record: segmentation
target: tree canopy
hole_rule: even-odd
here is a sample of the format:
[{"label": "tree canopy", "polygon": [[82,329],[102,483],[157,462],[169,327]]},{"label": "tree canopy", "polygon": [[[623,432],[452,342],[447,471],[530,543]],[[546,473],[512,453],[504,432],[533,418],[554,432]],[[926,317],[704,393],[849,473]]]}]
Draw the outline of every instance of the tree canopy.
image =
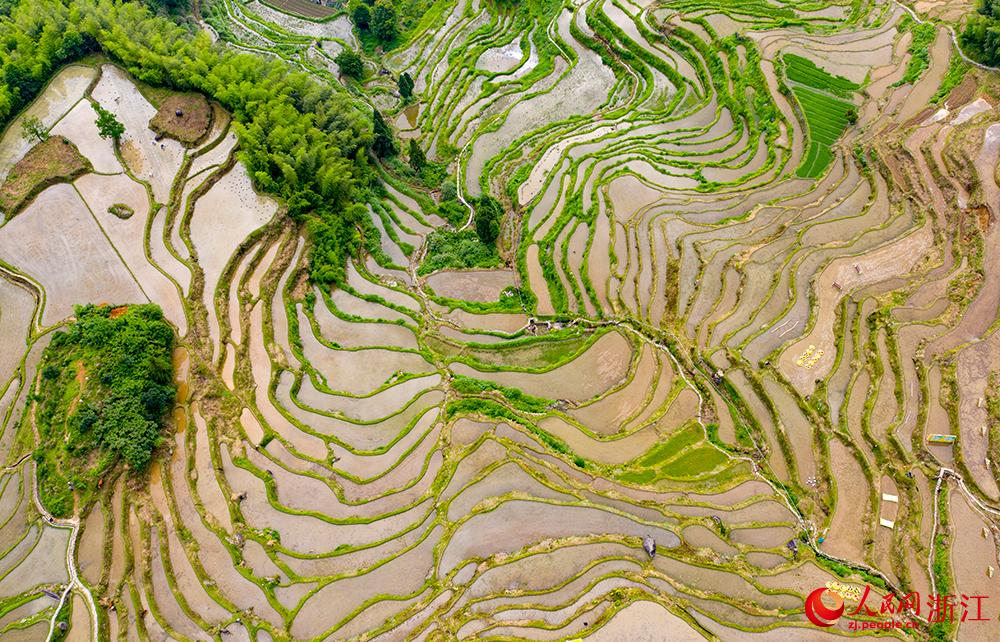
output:
[{"label": "tree canopy", "polygon": [[148,0],[151,6],[163,9],[169,13],[173,13],[189,9],[190,4],[189,0]]},{"label": "tree canopy", "polygon": [[370,6],[361,0],[353,0],[349,10],[353,21],[359,29],[365,29],[369,27],[371,16],[371,11]]},{"label": "tree canopy", "polygon": [[371,12],[370,27],[377,39],[384,45],[393,41],[397,34],[397,27],[398,19],[395,7],[390,0],[377,0],[374,5]]},{"label": "tree canopy", "polygon": [[388,125],[377,108],[373,110],[373,127],[374,139],[372,145],[372,150],[378,157],[383,158],[395,155],[399,151],[393,139],[392,132]]},{"label": "tree canopy", "polygon": [[341,72],[345,75],[359,80],[363,77],[364,69],[363,60],[359,54],[349,49],[344,48],[334,59],[340,68]]},{"label": "tree canopy", "polygon": [[98,128],[100,136],[105,139],[109,138],[118,141],[123,134],[125,130],[124,126],[112,113],[95,103],[94,108],[98,116],[95,122]]},{"label": "tree canopy", "polygon": [[414,172],[419,173],[426,164],[426,156],[415,139],[410,139],[408,151],[409,161],[410,166],[413,168]]},{"label": "tree canopy", "polygon": [[21,123],[22,130],[21,134],[23,139],[31,141],[33,138],[38,142],[46,141],[49,137],[49,131],[44,126],[38,116],[32,115],[24,117]]},{"label": "tree canopy", "polygon": [[967,20],[965,28],[959,38],[961,44],[966,53],[980,62],[992,66],[1000,66],[1000,0],[981,0],[976,12],[971,13]]},{"label": "tree canopy", "polygon": [[404,72],[399,76],[398,83],[398,87],[402,98],[407,101],[412,98],[414,86],[414,81],[408,72]]},{"label": "tree canopy", "polygon": [[499,235],[501,222],[503,217],[503,211],[501,205],[495,199],[485,194],[478,200],[478,204],[475,209],[475,226],[476,232],[483,244],[492,245]]}]

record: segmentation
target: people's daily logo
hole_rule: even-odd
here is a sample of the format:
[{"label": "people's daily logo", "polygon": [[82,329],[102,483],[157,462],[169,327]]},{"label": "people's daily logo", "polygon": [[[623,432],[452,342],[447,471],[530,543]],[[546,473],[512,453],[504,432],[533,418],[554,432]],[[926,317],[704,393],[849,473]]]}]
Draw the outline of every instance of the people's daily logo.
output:
[{"label": "people's daily logo", "polygon": [[[807,616],[812,623],[821,627],[829,627],[835,624],[843,613],[845,608],[843,598],[837,593],[832,591],[827,588],[821,588],[813,591],[807,598],[805,602],[805,611]],[[829,596],[836,603],[832,609],[822,602],[823,595]]]}]

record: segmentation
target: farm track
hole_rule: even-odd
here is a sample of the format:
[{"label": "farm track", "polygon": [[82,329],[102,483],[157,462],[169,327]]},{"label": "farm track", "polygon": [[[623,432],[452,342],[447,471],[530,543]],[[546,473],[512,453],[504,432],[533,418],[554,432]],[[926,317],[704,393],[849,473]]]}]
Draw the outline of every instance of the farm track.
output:
[{"label": "farm track", "polygon": [[[869,6],[848,25],[849,6],[829,4],[825,16],[780,3],[742,6],[742,33],[726,3],[681,1],[652,6],[597,0],[541,19],[491,11],[463,0],[376,63],[413,76],[419,111],[407,127],[431,160],[452,154],[461,230],[471,229],[482,190],[501,200],[507,214],[500,237],[505,266],[420,274],[434,228],[445,225],[426,190],[408,185],[390,164],[387,195],[370,206],[381,252],[350,259],[345,287],[325,291],[308,283],[309,241],[272,200],[256,194],[242,165],[199,162],[200,150],[157,149],[145,124],[154,111],[125,75],[108,66],[91,95],[125,121],[121,179],[145,182],[159,203],[212,177],[186,217],[146,227],[186,247],[173,249],[139,229],[93,241],[104,252],[129,242],[149,248],[147,261],[175,282],[191,373],[159,462],[140,482],[107,483],[102,506],[121,506],[101,540],[116,551],[93,586],[78,578],[80,520],[52,521],[32,488],[32,500],[49,525],[70,529],[63,600],[79,590],[90,612],[91,639],[228,639],[263,640],[609,639],[706,634],[725,640],[761,630],[794,637],[807,622],[803,600],[816,588],[838,580],[901,596],[921,586],[977,587],[990,578],[955,547],[986,524],[985,550],[997,554],[1000,511],[996,504],[994,391],[974,374],[1000,370],[992,349],[997,293],[995,219],[981,217],[995,183],[975,187],[996,157],[992,107],[966,120],[905,102],[909,95],[934,96],[954,51],[941,30],[927,69],[912,87],[883,82],[908,64],[903,5]],[[305,41],[354,46],[347,19],[318,23],[224,0],[214,15],[238,41],[231,47],[281,57]],[[398,101],[381,81],[353,92],[398,124]],[[4,519],[24,531],[39,521],[15,512],[0,489],[0,553],[9,547]],[[994,72],[972,65],[977,95],[1000,96]],[[24,274],[44,296],[48,278],[28,265],[3,265],[3,275]],[[37,342],[36,327],[6,327],[0,298],[0,335]],[[330,71],[297,54],[290,61],[319,78],[339,82]],[[62,601],[31,616],[53,630]],[[15,371],[34,382],[35,348]],[[958,445],[927,445],[929,434],[956,434]],[[812,32],[780,25],[792,16],[812,23]],[[180,177],[184,156],[195,156],[196,171]],[[951,547],[942,567],[936,546]],[[849,633],[847,616],[833,630]]]}]

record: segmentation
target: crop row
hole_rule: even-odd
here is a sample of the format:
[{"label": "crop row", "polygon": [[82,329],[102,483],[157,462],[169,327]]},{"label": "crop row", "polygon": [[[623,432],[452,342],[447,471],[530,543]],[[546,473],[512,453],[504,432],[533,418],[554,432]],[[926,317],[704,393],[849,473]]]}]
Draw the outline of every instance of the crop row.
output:
[{"label": "crop row", "polygon": [[834,76],[818,66],[810,60],[793,54],[785,54],[783,58],[786,64],[786,73],[789,80],[821,90],[831,91],[842,96],[847,92],[859,89],[858,85],[841,76]]},{"label": "crop row", "polygon": [[850,104],[801,87],[794,87],[796,97],[802,106],[811,136],[815,141],[831,144],[842,134],[848,123],[848,112],[853,108]]},{"label": "crop row", "polygon": [[832,155],[828,145],[815,141],[810,144],[808,153],[797,171],[798,177],[811,178],[815,178],[819,177],[832,160]]}]

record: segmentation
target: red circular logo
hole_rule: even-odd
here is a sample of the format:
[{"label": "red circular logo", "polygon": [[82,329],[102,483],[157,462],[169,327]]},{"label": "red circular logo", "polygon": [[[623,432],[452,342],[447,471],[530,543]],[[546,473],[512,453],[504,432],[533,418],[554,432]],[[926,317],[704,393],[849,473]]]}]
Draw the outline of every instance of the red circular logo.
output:
[{"label": "red circular logo", "polygon": [[[843,613],[845,608],[843,601],[840,595],[825,588],[820,588],[812,592],[805,601],[805,611],[807,616],[812,623],[821,627],[829,627],[835,624]],[[828,607],[821,601],[824,594],[832,597],[836,604],[833,608]]]}]

